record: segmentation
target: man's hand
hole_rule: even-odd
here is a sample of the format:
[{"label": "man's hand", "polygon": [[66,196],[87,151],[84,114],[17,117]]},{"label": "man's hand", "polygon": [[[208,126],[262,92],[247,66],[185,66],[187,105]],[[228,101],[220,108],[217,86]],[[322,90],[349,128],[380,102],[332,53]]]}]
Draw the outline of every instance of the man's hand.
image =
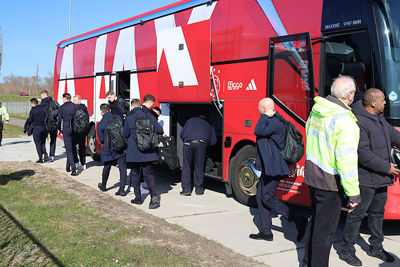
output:
[{"label": "man's hand", "polygon": [[269,117],[273,117],[275,115],[276,111],[274,110],[266,110],[264,114],[265,114]]},{"label": "man's hand", "polygon": [[393,163],[389,163],[391,164],[391,168],[389,169],[388,174],[393,175],[400,174],[400,170],[398,168],[397,170],[397,165]]},{"label": "man's hand", "polygon": [[348,213],[349,211],[349,213],[353,211],[358,204],[359,203],[354,203],[350,201],[349,200],[347,206],[349,209]]},{"label": "man's hand", "polygon": [[9,124],[9,121],[7,120],[6,119],[5,124]]}]

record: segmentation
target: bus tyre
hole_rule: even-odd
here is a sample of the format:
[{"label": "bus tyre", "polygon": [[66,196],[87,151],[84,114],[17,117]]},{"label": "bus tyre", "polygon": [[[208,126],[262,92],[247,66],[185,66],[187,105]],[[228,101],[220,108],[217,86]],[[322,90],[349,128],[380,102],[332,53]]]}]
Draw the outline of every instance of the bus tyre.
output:
[{"label": "bus tyre", "polygon": [[256,207],[256,198],[257,184],[259,180],[259,172],[255,168],[255,162],[256,150],[254,146],[250,145],[246,145],[241,149],[238,152],[231,160],[229,164],[229,178],[231,181],[232,187],[234,194],[239,202],[245,205],[252,207]]},{"label": "bus tyre", "polygon": [[88,154],[94,159],[92,160],[99,161],[100,159],[100,153],[96,152],[96,137],[95,126],[93,125],[90,129],[90,130],[87,137],[87,145],[86,149],[87,153]]}]

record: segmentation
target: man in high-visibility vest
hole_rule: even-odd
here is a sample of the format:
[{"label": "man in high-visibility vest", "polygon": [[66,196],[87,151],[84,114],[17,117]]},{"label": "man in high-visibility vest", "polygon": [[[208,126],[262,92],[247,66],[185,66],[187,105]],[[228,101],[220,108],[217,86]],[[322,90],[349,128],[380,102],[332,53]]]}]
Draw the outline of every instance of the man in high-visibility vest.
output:
[{"label": "man in high-visibility vest", "polygon": [[7,125],[9,122],[9,114],[6,107],[2,105],[1,101],[0,103],[0,147],[1,145],[2,139],[3,123],[5,122]]},{"label": "man in high-visibility vest", "polygon": [[341,211],[341,196],[344,192],[349,199],[347,204],[350,213],[360,202],[360,193],[358,175],[358,159],[357,150],[359,139],[359,127],[349,105],[353,102],[356,89],[354,81],[350,76],[341,76],[332,83],[331,94],[325,98],[316,96],[313,108],[306,125],[306,149],[305,182],[310,188],[311,196],[312,216],[311,229],[306,246],[303,262],[308,267],[312,266],[321,267],[328,266],[330,250],[332,245],[332,237],[337,227]]}]

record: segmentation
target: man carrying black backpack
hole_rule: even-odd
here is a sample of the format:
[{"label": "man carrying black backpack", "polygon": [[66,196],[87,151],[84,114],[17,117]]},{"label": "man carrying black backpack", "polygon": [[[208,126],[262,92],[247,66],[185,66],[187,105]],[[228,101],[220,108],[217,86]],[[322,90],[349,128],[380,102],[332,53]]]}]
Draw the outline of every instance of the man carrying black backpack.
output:
[{"label": "man carrying black backpack", "polygon": [[121,96],[116,96],[114,92],[114,91],[111,90],[106,93],[106,98],[107,96],[109,106],[113,115],[120,116],[123,120],[125,116],[129,111],[129,105],[125,99]]},{"label": "man carrying black backpack", "polygon": [[[48,96],[48,92],[47,90],[43,90],[40,94],[42,99],[40,104],[39,106],[43,108],[46,113],[45,123],[47,131],[50,135],[50,161],[53,162],[56,148],[57,132],[57,122],[58,110],[59,104],[55,101],[53,101],[51,96]],[[45,141],[43,145],[43,151],[46,151],[45,146]],[[46,161],[48,156],[46,153],[45,156],[44,160]]]},{"label": "man carrying black backpack", "polygon": [[100,108],[103,118],[99,123],[97,127],[97,133],[99,142],[103,145],[101,152],[101,160],[104,165],[102,176],[102,183],[98,183],[98,188],[102,191],[107,191],[106,187],[109,176],[110,171],[112,164],[116,162],[118,166],[120,174],[120,185],[119,190],[114,194],[124,196],[128,193],[124,190],[127,173],[126,170],[124,144],[118,148],[117,144],[120,143],[118,139],[118,132],[121,131],[122,133],[122,119],[118,116],[113,115],[110,108],[108,104],[101,104]]},{"label": "man carrying black backpack", "polygon": [[[89,128],[89,116],[88,111],[86,105],[81,103],[81,99],[80,95],[75,95],[73,98],[73,102],[75,105],[75,111],[72,119],[73,141],[73,146],[74,160],[76,164],[76,167],[82,166],[83,169],[86,169],[86,148],[85,143]],[[78,146],[79,154],[79,160],[78,158],[78,154],[76,150],[76,146]]]},{"label": "man carrying black backpack", "polygon": [[[154,177],[152,167],[152,162],[158,160],[157,149],[157,144],[153,143],[150,137],[159,134],[163,134],[163,128],[149,111],[155,100],[154,96],[150,95],[145,95],[142,108],[140,105],[140,99],[134,99],[131,101],[132,111],[127,117],[124,126],[123,134],[125,138],[129,138],[126,160],[128,165],[131,169],[130,178],[133,183],[135,198],[130,203],[141,205],[144,202],[141,196],[140,183],[140,173],[142,173],[144,179],[147,183],[151,198],[149,206],[149,209],[154,209],[160,206],[158,197],[156,193]],[[144,129],[141,125],[148,125],[148,128],[152,128],[149,133],[144,133]],[[149,120],[151,125],[148,124]]]}]

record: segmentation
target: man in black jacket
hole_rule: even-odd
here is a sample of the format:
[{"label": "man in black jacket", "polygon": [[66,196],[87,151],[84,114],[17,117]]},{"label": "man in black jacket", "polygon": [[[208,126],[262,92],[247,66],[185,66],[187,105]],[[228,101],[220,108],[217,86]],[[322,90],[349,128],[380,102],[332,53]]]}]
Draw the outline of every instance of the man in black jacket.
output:
[{"label": "man in black jacket", "polygon": [[107,96],[109,107],[110,105],[112,115],[116,115],[120,117],[122,119],[124,119],[125,115],[129,112],[130,108],[129,104],[125,100],[122,96],[118,96],[118,98],[115,94],[114,91],[111,90],[106,93],[106,98]]},{"label": "man in black jacket", "polygon": [[385,119],[382,113],[386,104],[384,95],[382,91],[378,89],[373,88],[367,90],[362,101],[360,100],[353,105],[352,109],[358,121],[357,123],[360,129],[360,139],[358,149],[358,167],[361,202],[353,211],[348,213],[343,235],[344,243],[339,257],[350,265],[357,266],[361,266],[362,262],[355,254],[355,250],[354,245],[359,235],[359,229],[363,218],[368,210],[368,226],[372,236],[369,239],[370,247],[367,253],[369,256],[376,257],[386,262],[393,262],[394,258],[383,249],[382,243],[384,239],[382,228],[384,213],[384,209],[387,198],[387,187],[393,184],[393,175],[400,174],[400,170],[390,160],[391,146],[400,146],[400,133],[391,126]]},{"label": "man in black jacket", "polygon": [[[57,128],[55,131],[51,131],[47,132],[50,134],[50,161],[53,162],[56,148],[57,134]],[[48,95],[48,91],[47,90],[43,90],[40,94],[42,99],[40,105],[44,110],[46,112],[50,111],[49,110],[50,103],[53,101],[52,97]],[[45,143],[44,141],[43,150],[46,151],[45,147]],[[46,159],[46,155],[48,154],[45,154],[45,161]]]},{"label": "man in black jacket", "polygon": [[[86,130],[81,134],[75,133],[73,133],[73,150],[74,160],[76,164],[76,168],[80,166],[84,169],[86,169],[86,147],[85,143],[89,128],[87,124]],[[73,102],[75,105],[75,112],[78,110],[82,110],[86,115],[87,118],[89,118],[88,110],[85,104],[81,103],[81,96],[76,94],[73,98]],[[78,151],[76,150],[76,146],[78,146]],[[78,160],[78,156],[79,154],[79,158]]]},{"label": "man in black jacket", "polygon": [[43,163],[44,161],[42,157],[47,153],[43,150],[44,144],[46,138],[47,132],[45,125],[45,118],[46,114],[44,110],[41,106],[38,106],[38,101],[36,98],[32,98],[30,101],[32,108],[30,112],[29,116],[25,124],[25,129],[33,127],[33,137],[39,159],[35,163]]}]

